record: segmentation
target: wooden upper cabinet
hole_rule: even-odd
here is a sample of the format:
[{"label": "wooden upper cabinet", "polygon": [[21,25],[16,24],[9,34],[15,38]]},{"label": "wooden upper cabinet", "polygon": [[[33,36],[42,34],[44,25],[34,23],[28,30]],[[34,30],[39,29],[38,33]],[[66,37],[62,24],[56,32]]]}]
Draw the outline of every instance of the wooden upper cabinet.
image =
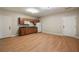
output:
[{"label": "wooden upper cabinet", "polygon": [[35,23],[41,22],[37,19],[32,19],[22,18],[18,18],[18,24],[23,25],[24,25],[24,21],[29,21],[35,25],[37,24]]},{"label": "wooden upper cabinet", "polygon": [[24,19],[22,18],[18,18],[18,24],[23,25],[24,23]]},{"label": "wooden upper cabinet", "polygon": [[31,22],[35,25],[37,24],[35,23],[41,22],[39,20],[35,19],[30,21]]}]

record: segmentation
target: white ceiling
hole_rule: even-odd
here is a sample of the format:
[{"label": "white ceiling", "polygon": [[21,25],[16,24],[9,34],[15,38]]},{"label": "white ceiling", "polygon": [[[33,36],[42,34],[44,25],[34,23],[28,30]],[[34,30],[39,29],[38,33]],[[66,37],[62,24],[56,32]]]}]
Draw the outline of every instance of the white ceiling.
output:
[{"label": "white ceiling", "polygon": [[[0,9],[4,9],[5,10],[17,12],[25,14],[30,16],[39,17],[46,16],[47,15],[56,13],[66,11],[74,9],[75,9],[77,8],[67,7],[52,7],[48,9],[47,7],[0,7]],[[25,11],[27,10],[24,10],[28,8],[35,8],[39,10],[41,12],[33,14],[29,12]]]}]

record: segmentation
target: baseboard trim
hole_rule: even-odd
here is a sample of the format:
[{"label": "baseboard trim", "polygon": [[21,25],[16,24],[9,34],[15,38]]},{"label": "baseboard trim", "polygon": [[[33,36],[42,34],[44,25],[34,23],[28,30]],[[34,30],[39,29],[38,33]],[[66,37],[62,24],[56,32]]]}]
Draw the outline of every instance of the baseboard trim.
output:
[{"label": "baseboard trim", "polygon": [[70,36],[78,39],[79,39],[79,37],[77,36]]},{"label": "baseboard trim", "polygon": [[5,36],[1,37],[0,38],[1,39],[10,37],[14,37],[18,35],[10,35],[12,36],[8,36],[4,37]]},{"label": "baseboard trim", "polygon": [[18,36],[16,35],[11,35],[11,37]]},{"label": "baseboard trim", "polygon": [[[66,36],[68,35],[64,35],[59,33],[54,33],[42,32],[45,33],[55,35]],[[73,37],[79,39],[79,37],[77,36],[70,36],[68,37]]]},{"label": "baseboard trim", "polygon": [[[79,37],[77,36],[70,36],[68,37],[73,37],[79,39]],[[57,35],[66,36],[68,35],[58,34],[54,34]]]}]

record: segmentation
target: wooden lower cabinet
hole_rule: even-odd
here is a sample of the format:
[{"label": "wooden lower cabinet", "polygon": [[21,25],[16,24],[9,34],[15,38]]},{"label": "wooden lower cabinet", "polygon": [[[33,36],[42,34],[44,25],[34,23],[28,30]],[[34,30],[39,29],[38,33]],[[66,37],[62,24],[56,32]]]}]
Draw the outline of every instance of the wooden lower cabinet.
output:
[{"label": "wooden lower cabinet", "polygon": [[33,33],[37,33],[37,27],[20,27],[19,30],[19,34],[20,36],[25,35],[32,34]]}]

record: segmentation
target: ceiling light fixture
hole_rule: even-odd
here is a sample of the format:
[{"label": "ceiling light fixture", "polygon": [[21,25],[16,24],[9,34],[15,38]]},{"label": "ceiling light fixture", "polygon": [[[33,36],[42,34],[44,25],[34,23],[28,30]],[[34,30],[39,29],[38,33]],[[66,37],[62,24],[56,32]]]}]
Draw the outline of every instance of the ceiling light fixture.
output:
[{"label": "ceiling light fixture", "polygon": [[29,8],[25,10],[32,13],[39,13],[39,10],[38,10],[34,8]]},{"label": "ceiling light fixture", "polygon": [[53,8],[51,7],[40,7],[40,9],[46,10],[51,9]]}]

